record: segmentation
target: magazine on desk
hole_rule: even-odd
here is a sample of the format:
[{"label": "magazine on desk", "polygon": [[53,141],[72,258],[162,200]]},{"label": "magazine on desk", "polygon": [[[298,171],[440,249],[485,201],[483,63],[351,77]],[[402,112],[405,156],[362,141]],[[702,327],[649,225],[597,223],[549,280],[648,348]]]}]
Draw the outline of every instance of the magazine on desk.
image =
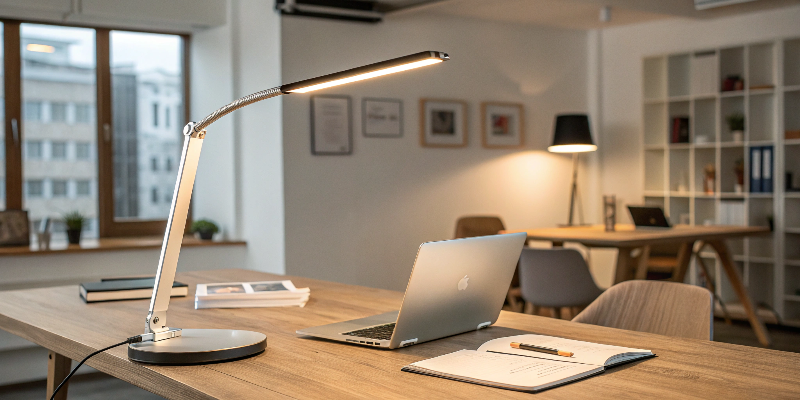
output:
[{"label": "magazine on desk", "polygon": [[310,288],[296,288],[290,280],[281,281],[241,282],[197,284],[195,303],[195,309],[210,308],[236,308],[259,307],[280,307],[295,306],[304,307],[310,296]]},{"label": "magazine on desk", "polygon": [[[542,335],[527,334],[494,339],[485,343],[476,350],[462,350],[411,364],[403,367],[403,371],[456,380],[507,389],[529,392],[537,392],[604,372],[605,368],[655,356],[650,350],[614,346],[580,341]],[[569,351],[573,353],[572,357],[567,357],[510,347],[512,342],[531,344],[538,346]]]}]

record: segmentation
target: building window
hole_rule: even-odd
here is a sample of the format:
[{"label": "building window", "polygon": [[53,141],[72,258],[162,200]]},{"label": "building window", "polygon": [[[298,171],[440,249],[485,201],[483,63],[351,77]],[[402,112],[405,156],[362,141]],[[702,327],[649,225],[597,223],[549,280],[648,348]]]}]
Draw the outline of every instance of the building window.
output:
[{"label": "building window", "polygon": [[172,159],[170,158],[166,158],[165,163],[165,171],[170,172],[172,171]]},{"label": "building window", "polygon": [[75,119],[76,123],[83,124],[88,124],[92,122],[91,117],[92,105],[84,103],[79,103],[75,105]]},{"label": "building window", "polygon": [[171,127],[170,124],[171,118],[170,111],[171,111],[169,106],[168,106],[166,107],[165,108],[165,126],[166,128],[170,128]]},{"label": "building window", "polygon": [[66,197],[68,192],[67,185],[67,180],[52,180],[52,188],[51,186],[52,193],[52,197]]},{"label": "building window", "polygon": [[158,103],[153,103],[152,106],[153,123],[153,127],[158,127],[159,119],[159,110]]},{"label": "building window", "polygon": [[83,142],[76,142],[76,158],[80,160],[89,160],[91,156],[91,143]]},{"label": "building window", "polygon": [[154,171],[158,171],[158,160],[156,157],[152,157],[151,160],[151,170]]},{"label": "building window", "polygon": [[67,103],[61,102],[51,102],[50,107],[51,105],[51,109],[50,118],[51,122],[62,122],[62,123],[67,121]]},{"label": "building window", "polygon": [[23,119],[27,121],[42,121],[42,111],[43,109],[41,101],[25,101],[23,107]]},{"label": "building window", "polygon": [[89,180],[80,180],[76,181],[76,195],[82,197],[89,196],[91,195],[90,182]]},{"label": "building window", "polygon": [[158,203],[159,198],[158,193],[158,189],[155,187],[154,186],[151,190],[151,203],[156,204]]},{"label": "building window", "polygon": [[168,204],[171,204],[172,199],[173,195],[171,192],[167,191],[167,192],[164,197],[164,202]]},{"label": "building window", "polygon": [[37,141],[31,140],[25,142],[25,155],[27,159],[36,160],[42,159],[43,153],[43,145],[42,141]]},{"label": "building window", "polygon": [[43,180],[28,180],[25,185],[26,187],[26,193],[27,197],[32,198],[39,198],[43,196],[44,192],[44,184]]},{"label": "building window", "polygon": [[51,158],[55,160],[65,160],[67,157],[67,142],[61,141],[52,141],[51,144]]}]

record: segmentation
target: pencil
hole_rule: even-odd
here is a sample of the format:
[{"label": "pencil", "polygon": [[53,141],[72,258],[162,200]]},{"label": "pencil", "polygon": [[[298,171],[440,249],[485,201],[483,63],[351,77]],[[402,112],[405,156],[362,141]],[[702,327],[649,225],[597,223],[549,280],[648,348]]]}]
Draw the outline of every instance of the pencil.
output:
[{"label": "pencil", "polygon": [[524,350],[539,352],[567,357],[572,357],[575,353],[556,349],[515,342],[510,343],[510,345],[513,348]]}]

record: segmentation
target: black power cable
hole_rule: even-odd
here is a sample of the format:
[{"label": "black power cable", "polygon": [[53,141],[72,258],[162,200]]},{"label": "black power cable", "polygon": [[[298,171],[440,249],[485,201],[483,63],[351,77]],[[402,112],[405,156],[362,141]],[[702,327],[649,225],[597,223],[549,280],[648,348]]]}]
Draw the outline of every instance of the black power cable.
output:
[{"label": "black power cable", "polygon": [[51,395],[50,400],[54,400],[55,396],[65,383],[70,379],[80,366],[84,364],[88,359],[98,354],[110,349],[126,344],[142,342],[142,335],[136,335],[138,336],[131,337],[122,342],[118,343],[96,351],[90,354],[80,361],[76,367],[72,369],[68,376],[61,382]]}]

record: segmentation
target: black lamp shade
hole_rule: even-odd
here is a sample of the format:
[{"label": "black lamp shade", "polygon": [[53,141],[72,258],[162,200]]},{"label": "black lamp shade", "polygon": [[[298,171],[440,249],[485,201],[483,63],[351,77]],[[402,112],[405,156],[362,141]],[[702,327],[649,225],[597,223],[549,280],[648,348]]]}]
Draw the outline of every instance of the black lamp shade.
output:
[{"label": "black lamp shade", "polygon": [[548,147],[548,151],[553,152],[562,152],[569,153],[595,151],[597,147],[593,142],[591,135],[588,116],[584,114],[565,114],[561,115],[557,115],[555,121],[554,133],[552,146]]}]

